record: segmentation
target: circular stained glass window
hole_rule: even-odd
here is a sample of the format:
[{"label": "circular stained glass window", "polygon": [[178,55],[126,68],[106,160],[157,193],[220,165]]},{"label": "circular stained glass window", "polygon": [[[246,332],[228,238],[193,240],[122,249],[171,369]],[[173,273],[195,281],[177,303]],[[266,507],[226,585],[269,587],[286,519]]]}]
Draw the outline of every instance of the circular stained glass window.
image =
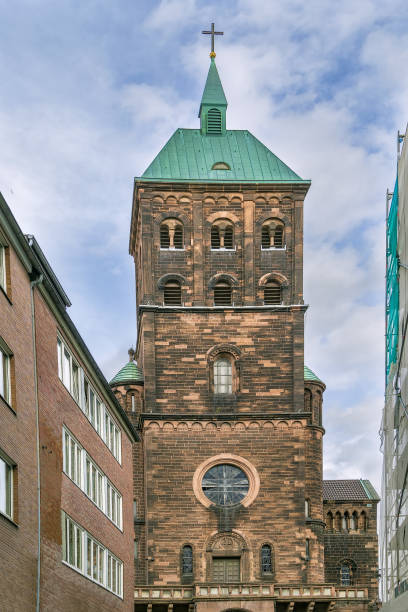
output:
[{"label": "circular stained glass window", "polygon": [[231,506],[239,503],[245,498],[249,490],[249,483],[248,478],[243,470],[233,465],[227,464],[219,464],[214,466],[207,471],[202,479],[202,489],[207,498],[214,503],[220,506]]}]

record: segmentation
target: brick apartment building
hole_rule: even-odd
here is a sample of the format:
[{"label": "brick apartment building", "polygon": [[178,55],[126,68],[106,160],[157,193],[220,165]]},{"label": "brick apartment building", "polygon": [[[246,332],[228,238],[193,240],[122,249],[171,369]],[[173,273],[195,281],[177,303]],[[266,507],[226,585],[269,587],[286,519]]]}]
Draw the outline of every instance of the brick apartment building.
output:
[{"label": "brick apartment building", "polygon": [[376,509],[378,497],[368,481],[329,481],[322,487],[322,401],[325,385],[304,363],[303,238],[303,203],[311,182],[303,180],[247,131],[226,130],[227,102],[212,55],[199,113],[200,129],[177,129],[141,177],[135,179],[129,250],[135,261],[138,326],[136,356],[110,381],[117,397],[139,428],[143,442],[135,451],[135,462],[144,469],[135,472],[135,526],[139,555],[135,565],[135,612],[248,610],[286,612],[364,611],[378,608]]},{"label": "brick apartment building", "polygon": [[23,235],[4,199],[0,197],[0,520],[0,607],[1,611],[68,610],[133,610],[133,559],[134,551],[132,447],[138,436],[65,310],[70,303],[35,239]]},{"label": "brick apartment building", "polygon": [[377,495],[368,480],[322,481],[322,410],[325,385],[304,363],[303,238],[303,203],[311,182],[303,180],[249,132],[225,129],[227,103],[213,55],[200,108],[200,129],[178,129],[134,186],[130,249],[135,262],[137,283],[138,343],[129,360],[108,385],[67,314],[69,301],[34,238],[23,236],[4,200],[0,200],[0,348],[1,352],[0,425],[0,583],[4,610],[34,610],[38,592],[40,610],[134,610],[138,612],[333,612],[366,612],[377,607],[377,551],[376,518]]}]

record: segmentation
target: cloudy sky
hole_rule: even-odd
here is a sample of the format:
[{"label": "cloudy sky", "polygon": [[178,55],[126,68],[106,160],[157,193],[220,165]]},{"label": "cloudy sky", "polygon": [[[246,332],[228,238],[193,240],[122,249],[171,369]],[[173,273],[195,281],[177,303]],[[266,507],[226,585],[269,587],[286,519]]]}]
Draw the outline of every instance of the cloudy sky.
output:
[{"label": "cloudy sky", "polygon": [[396,169],[396,132],[404,130],[408,117],[408,6],[405,0],[342,0],[334,3],[327,0],[216,0],[75,0],[0,0],[1,59],[0,66],[0,188],[24,231],[35,234],[73,303],[70,314],[109,379],[126,360],[128,348],[135,340],[134,274],[127,248],[133,176],[140,175],[177,127],[198,127],[198,107],[209,64],[209,39],[199,34],[213,22],[226,34],[217,40],[217,63],[229,104],[227,119],[229,129],[248,129],[300,175],[313,181],[305,206],[305,301],[311,305],[306,316],[306,363],[326,382],[325,407],[325,477],[368,477],[379,487],[381,458],[378,437],[384,389],[383,363],[384,205],[386,188],[393,188]]}]

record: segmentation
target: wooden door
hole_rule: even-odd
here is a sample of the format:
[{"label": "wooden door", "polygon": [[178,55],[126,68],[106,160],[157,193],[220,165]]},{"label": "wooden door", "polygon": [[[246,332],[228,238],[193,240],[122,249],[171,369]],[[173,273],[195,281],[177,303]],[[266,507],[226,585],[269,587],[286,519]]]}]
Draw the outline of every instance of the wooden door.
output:
[{"label": "wooden door", "polygon": [[217,557],[213,559],[213,581],[218,583],[239,582],[240,580],[240,557]]}]

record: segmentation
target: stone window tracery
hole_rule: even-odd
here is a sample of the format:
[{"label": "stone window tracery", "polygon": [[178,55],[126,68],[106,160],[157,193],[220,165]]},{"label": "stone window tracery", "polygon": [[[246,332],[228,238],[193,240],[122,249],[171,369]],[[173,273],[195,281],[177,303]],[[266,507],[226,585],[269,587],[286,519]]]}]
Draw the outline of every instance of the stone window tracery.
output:
[{"label": "stone window tracery", "polygon": [[160,226],[160,249],[177,249],[182,250],[184,247],[184,237],[183,226],[179,219],[172,218],[168,218],[163,221]]},{"label": "stone window tracery", "polygon": [[283,222],[279,219],[269,219],[263,223],[262,227],[261,240],[261,247],[263,250],[274,249],[280,249],[285,248],[284,239],[284,226]]},{"label": "stone window tracery", "polygon": [[216,220],[211,227],[211,250],[234,250],[234,227],[231,221],[224,219]]}]

